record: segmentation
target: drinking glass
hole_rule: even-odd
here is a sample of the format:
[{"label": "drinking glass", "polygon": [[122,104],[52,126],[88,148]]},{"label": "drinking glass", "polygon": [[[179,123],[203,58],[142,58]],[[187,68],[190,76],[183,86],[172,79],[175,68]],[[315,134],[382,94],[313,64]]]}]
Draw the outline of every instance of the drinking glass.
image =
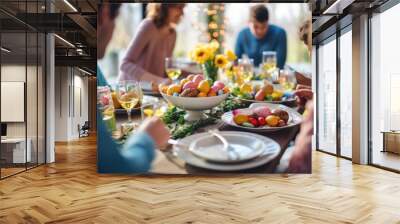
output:
[{"label": "drinking glass", "polygon": [[254,68],[254,60],[250,58],[245,58],[247,59],[240,59],[238,60],[239,70],[240,75],[243,79],[243,80],[247,82],[251,80],[253,78]]},{"label": "drinking glass", "polygon": [[107,86],[101,86],[97,87],[97,106],[98,108],[101,112],[103,116],[103,120],[110,131],[115,131],[116,129],[116,124],[115,115],[114,111],[115,111],[110,88]]},{"label": "drinking glass", "polygon": [[295,74],[290,70],[284,69],[286,70],[280,70],[279,75],[279,79],[278,77],[279,83],[284,90],[288,91],[292,91],[295,89],[297,82]]},{"label": "drinking glass", "polygon": [[178,61],[177,63],[176,59],[170,58],[166,58],[165,61],[165,68],[167,75],[171,80],[175,82],[180,76],[181,74],[181,70],[178,66]]},{"label": "drinking glass", "polygon": [[128,80],[130,81],[119,81],[116,86],[116,95],[119,102],[123,108],[127,111],[128,117],[128,123],[132,124],[131,113],[132,109],[136,106],[142,102],[143,94],[140,85],[140,83],[136,81],[132,81]]},{"label": "drinking glass", "polygon": [[265,77],[263,78],[271,78],[272,75],[275,70],[276,72],[277,66],[277,55],[275,51],[264,51],[262,54],[262,58],[261,69]]}]

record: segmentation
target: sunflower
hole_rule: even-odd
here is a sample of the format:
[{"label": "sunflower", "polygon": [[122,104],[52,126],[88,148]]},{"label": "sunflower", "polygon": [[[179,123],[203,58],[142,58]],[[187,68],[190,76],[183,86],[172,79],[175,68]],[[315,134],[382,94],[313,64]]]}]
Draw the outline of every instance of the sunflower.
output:
[{"label": "sunflower", "polygon": [[220,68],[224,68],[228,62],[227,58],[225,58],[227,57],[221,54],[217,54],[219,55],[216,55],[214,62],[216,66]]},{"label": "sunflower", "polygon": [[192,55],[195,61],[200,64],[204,64],[208,59],[209,57],[209,53],[206,48],[202,47],[197,47],[194,51]]},{"label": "sunflower", "polygon": [[227,50],[225,53],[226,56],[229,61],[233,61],[236,60],[237,56],[235,54],[232,50]]}]

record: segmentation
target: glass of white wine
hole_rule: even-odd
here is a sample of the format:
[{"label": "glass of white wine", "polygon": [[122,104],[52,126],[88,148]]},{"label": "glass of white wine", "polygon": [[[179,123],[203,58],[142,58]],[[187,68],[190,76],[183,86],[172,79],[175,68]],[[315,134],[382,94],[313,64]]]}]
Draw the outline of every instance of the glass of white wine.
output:
[{"label": "glass of white wine", "polygon": [[284,70],[280,70],[279,75],[278,81],[282,88],[286,91],[292,91],[295,89],[297,82],[297,80],[295,74],[291,71],[286,69]]},{"label": "glass of white wine", "polygon": [[252,80],[254,73],[254,60],[250,58],[243,58],[245,59],[240,59],[238,60],[239,70],[240,75],[245,82]]},{"label": "glass of white wine", "polygon": [[261,69],[265,75],[265,78],[271,78],[272,74],[277,68],[277,55],[275,51],[264,51],[262,54],[262,60]]},{"label": "glass of white wine", "polygon": [[118,82],[115,90],[116,92],[117,98],[122,107],[127,111],[128,117],[128,123],[132,124],[132,120],[131,115],[132,109],[142,102],[143,95],[142,92],[139,82],[135,81],[127,80],[129,81],[120,81]]},{"label": "glass of white wine", "polygon": [[165,61],[165,67],[167,75],[171,80],[175,82],[181,75],[181,70],[178,66],[176,59],[170,58],[166,58]]}]

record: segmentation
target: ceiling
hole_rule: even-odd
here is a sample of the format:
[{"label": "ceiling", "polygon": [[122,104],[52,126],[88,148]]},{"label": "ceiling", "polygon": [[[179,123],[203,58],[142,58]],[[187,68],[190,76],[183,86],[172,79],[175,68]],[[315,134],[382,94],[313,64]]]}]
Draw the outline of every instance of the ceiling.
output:
[{"label": "ceiling", "polygon": [[[50,32],[59,35],[55,39],[55,43],[56,65],[71,65],[81,67],[95,73],[96,59],[96,44],[97,0],[47,0],[47,5],[45,0],[0,0],[0,23],[2,34],[2,45],[12,50],[6,57],[13,58],[25,58],[21,56],[26,55],[25,46],[29,57],[35,55],[37,44],[31,43],[32,41],[36,43],[36,40],[31,40],[37,33]],[[20,34],[27,32],[27,38]],[[28,34],[30,32],[36,33],[34,35]]]},{"label": "ceiling", "polygon": [[323,40],[336,33],[337,29],[341,29],[352,23],[352,18],[364,13],[371,12],[375,10],[389,1],[390,0],[311,0],[313,17],[312,15],[313,42],[314,44],[318,43]]}]

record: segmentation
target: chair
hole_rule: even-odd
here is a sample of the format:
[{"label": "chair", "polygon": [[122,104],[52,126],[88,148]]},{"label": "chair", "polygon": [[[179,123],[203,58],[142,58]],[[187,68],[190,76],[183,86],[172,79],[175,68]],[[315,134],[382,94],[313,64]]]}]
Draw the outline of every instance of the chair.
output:
[{"label": "chair", "polygon": [[79,123],[78,126],[78,128],[79,138],[83,137],[87,137],[89,135],[90,125],[89,121],[85,121],[85,123],[80,127]]}]

